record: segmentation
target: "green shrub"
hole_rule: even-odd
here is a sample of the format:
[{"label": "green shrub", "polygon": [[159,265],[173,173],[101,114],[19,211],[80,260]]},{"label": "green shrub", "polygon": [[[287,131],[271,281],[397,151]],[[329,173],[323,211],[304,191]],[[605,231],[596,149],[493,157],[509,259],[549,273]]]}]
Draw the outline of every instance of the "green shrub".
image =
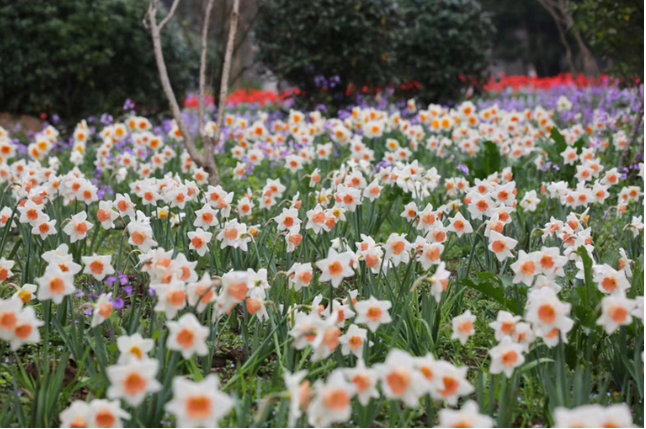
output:
[{"label": "green shrub", "polygon": [[[26,1],[0,0],[0,111],[31,114],[56,113],[66,118],[75,119],[89,115],[118,110],[127,98],[133,99],[141,110],[152,112],[166,108],[167,104],[160,84],[152,48],[151,38],[143,23],[148,4],[148,0],[56,0],[30,0]],[[172,28],[172,22],[163,37],[164,51],[172,83],[178,94],[184,93],[192,84],[192,76],[197,76],[187,66],[193,55],[182,37],[178,27]]]},{"label": "green shrub", "polygon": [[401,0],[400,4],[403,23],[398,51],[402,77],[419,82],[421,86],[419,98],[427,102],[444,102],[457,99],[465,83],[461,77],[467,80],[482,77],[486,71],[490,54],[493,29],[489,15],[483,12],[479,2],[474,0]]},{"label": "green shrub", "polygon": [[[493,28],[489,17],[475,0],[312,0],[305,3],[286,0],[267,0],[256,25],[255,36],[259,48],[258,59],[279,78],[307,92],[315,104],[321,98],[310,96],[320,93],[320,88],[326,86],[325,94],[338,104],[345,102],[345,91],[350,86],[360,89],[365,86],[374,87],[416,81],[421,85],[420,97],[425,101],[444,101],[456,98],[464,84],[460,76],[479,78],[485,73]],[[330,78],[339,76],[339,83],[330,89]]]},{"label": "green shrub", "polygon": [[630,0],[586,0],[572,4],[578,26],[595,53],[601,56],[605,60],[610,61],[612,65],[608,71],[615,76],[629,80],[633,78],[639,78],[643,82],[644,72],[644,3]]},{"label": "green shrub", "polygon": [[343,103],[348,85],[373,87],[388,84],[393,78],[395,59],[394,55],[396,35],[400,22],[396,12],[394,0],[309,0],[304,2],[289,0],[267,0],[264,4],[255,28],[255,39],[259,49],[258,59],[280,79],[306,92],[312,104],[327,101],[338,105]]}]

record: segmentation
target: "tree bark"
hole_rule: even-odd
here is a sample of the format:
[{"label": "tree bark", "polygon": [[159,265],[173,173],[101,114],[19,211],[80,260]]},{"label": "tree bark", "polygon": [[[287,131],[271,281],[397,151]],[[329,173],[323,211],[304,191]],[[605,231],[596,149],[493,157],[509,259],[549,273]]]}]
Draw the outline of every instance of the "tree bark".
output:
[{"label": "tree bark", "polygon": [[[157,7],[160,0],[151,0],[150,6],[148,12],[149,23],[150,22],[154,53],[162,87],[167,98],[174,118],[182,134],[184,145],[194,162],[198,165],[204,165],[204,160],[196,148],[185,121],[182,116],[180,107],[171,85],[164,58],[161,43],[161,25],[157,25]],[[176,0],[173,5],[174,6],[168,16],[163,20],[161,24],[166,25],[180,0]]]},{"label": "tree bark", "polygon": [[210,24],[210,18],[213,6],[214,0],[208,0],[203,25],[200,62],[199,79],[199,129],[198,133],[201,137],[203,146],[204,157],[205,163],[204,167],[209,176],[209,183],[214,186],[220,183],[219,173],[214,156],[214,148],[217,140],[207,136],[204,129],[205,125],[206,78],[207,54],[208,36]]},{"label": "tree bark", "polygon": [[234,7],[231,14],[229,38],[223,70],[223,89],[220,93],[220,104],[218,122],[215,139],[209,138],[204,134],[206,83],[206,71],[208,36],[210,24],[210,16],[212,11],[214,0],[208,0],[205,13],[205,19],[203,24],[199,78],[199,125],[198,136],[202,138],[203,154],[199,152],[182,116],[180,107],[171,85],[164,58],[161,43],[161,31],[168,23],[174,14],[181,0],[174,0],[168,15],[158,24],[156,15],[159,0],[151,0],[148,13],[155,57],[163,89],[175,120],[182,134],[184,146],[195,164],[203,168],[209,174],[209,183],[214,186],[220,183],[219,171],[214,156],[214,149],[220,137],[222,124],[221,118],[225,110],[228,76],[231,63],[231,53],[235,39],[235,34],[238,18],[239,0],[234,0]]},{"label": "tree bark", "polygon": [[562,17],[559,12],[557,4],[550,0],[537,0],[541,5],[552,17],[554,21],[558,31],[560,40],[566,51],[566,62],[572,74],[576,74],[577,71],[572,59],[572,54],[571,49],[564,30],[564,23]]},{"label": "tree bark", "polygon": [[582,56],[583,62],[583,71],[587,76],[598,77],[600,73],[598,66],[594,57],[582,38],[581,34],[575,24],[574,20],[565,0],[559,0],[558,8],[561,12],[562,18],[565,24],[566,30],[571,31],[576,41]]},{"label": "tree bark", "polygon": [[595,59],[590,50],[589,50],[575,24],[574,20],[565,0],[537,0],[543,7],[553,18],[558,29],[561,42],[566,50],[566,60],[572,73],[576,73],[576,68],[572,60],[572,54],[571,49],[566,37],[565,31],[571,31],[582,57],[583,63],[583,70],[586,75],[595,77],[599,77],[599,69]]},{"label": "tree bark", "polygon": [[[640,156],[642,157],[641,161],[643,161],[644,144],[643,137],[642,139],[640,147],[636,152],[631,162],[630,157],[631,151],[638,137],[644,114],[644,100],[642,97],[640,107],[634,122],[628,142],[628,145],[624,151],[621,158],[620,167],[628,167],[632,164],[640,163]],[[637,90],[639,94],[639,89],[637,89]]]},{"label": "tree bark", "polygon": [[218,106],[218,115],[217,126],[214,140],[215,144],[211,147],[211,151],[210,155],[205,153],[205,157],[207,157],[207,162],[210,158],[215,165],[215,159],[213,155],[214,147],[219,144],[223,126],[226,108],[226,102],[228,90],[229,76],[231,68],[231,63],[233,51],[235,44],[239,14],[239,0],[233,0],[233,5],[230,17],[229,31],[223,67]]},{"label": "tree bark", "polygon": [[208,36],[210,24],[210,16],[212,11],[214,0],[208,0],[205,12],[202,33],[201,53],[200,58],[199,81],[199,133],[204,136],[204,127],[206,88],[206,77],[207,55]]}]

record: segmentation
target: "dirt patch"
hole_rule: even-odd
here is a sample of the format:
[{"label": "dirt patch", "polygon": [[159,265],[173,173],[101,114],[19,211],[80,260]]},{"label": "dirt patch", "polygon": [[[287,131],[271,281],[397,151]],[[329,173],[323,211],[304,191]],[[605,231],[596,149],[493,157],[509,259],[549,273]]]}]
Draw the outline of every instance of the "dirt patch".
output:
[{"label": "dirt patch", "polygon": [[6,129],[10,132],[17,131],[21,131],[27,133],[27,134],[39,132],[44,128],[44,121],[34,116],[26,115],[14,115],[6,112],[4,113],[0,113],[0,126]]}]

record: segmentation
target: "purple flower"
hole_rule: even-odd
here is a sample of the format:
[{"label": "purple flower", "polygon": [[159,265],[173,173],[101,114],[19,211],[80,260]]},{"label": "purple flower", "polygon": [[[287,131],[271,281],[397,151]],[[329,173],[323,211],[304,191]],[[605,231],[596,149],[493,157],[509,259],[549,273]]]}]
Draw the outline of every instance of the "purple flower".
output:
[{"label": "purple flower", "polygon": [[388,168],[391,166],[390,162],[383,160],[376,165],[375,170],[377,173],[380,172],[381,169]]},{"label": "purple flower", "polygon": [[126,293],[128,296],[132,296],[133,291],[133,287],[129,285],[124,287],[123,288],[123,289]]},{"label": "purple flower", "polygon": [[104,113],[100,118],[100,122],[105,125],[110,125],[113,123],[113,119],[114,120],[112,116],[106,113]]},{"label": "purple flower", "polygon": [[127,275],[123,274],[125,273],[120,273],[119,275],[119,279],[120,283],[122,286],[128,284],[129,282]]},{"label": "purple flower", "polygon": [[106,281],[106,282],[109,286],[113,286],[116,283],[117,279],[115,276],[109,276]]},{"label": "purple flower", "polygon": [[128,111],[130,110],[131,111],[135,109],[135,104],[132,100],[128,99],[127,98],[122,109]]},{"label": "purple flower", "polygon": [[457,167],[458,170],[462,172],[467,176],[469,176],[469,169],[467,165],[463,164],[459,164]]},{"label": "purple flower", "polygon": [[116,309],[121,309],[124,307],[124,303],[123,299],[120,298],[116,298],[118,299],[112,301],[113,307]]}]

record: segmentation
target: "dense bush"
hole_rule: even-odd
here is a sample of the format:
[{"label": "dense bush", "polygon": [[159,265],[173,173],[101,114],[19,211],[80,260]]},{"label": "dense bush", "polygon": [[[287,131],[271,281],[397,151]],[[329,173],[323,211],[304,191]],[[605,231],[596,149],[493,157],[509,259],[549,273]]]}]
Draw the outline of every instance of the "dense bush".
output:
[{"label": "dense bush", "polygon": [[489,15],[483,12],[479,3],[474,0],[434,0],[430,1],[410,0],[402,0],[400,4],[403,23],[398,51],[402,77],[418,81],[421,85],[419,98],[427,102],[438,101],[445,102],[456,98],[465,81],[481,78],[486,70],[490,54],[493,29]]},{"label": "dense bush", "polygon": [[613,64],[609,71],[613,74],[626,79],[633,78],[640,78],[643,83],[644,76],[644,6],[643,2],[628,0],[586,0],[574,4],[574,10],[578,26],[596,53]]},{"label": "dense bush", "polygon": [[[329,101],[335,104],[342,104],[349,83],[359,87],[384,85],[392,81],[395,63],[394,50],[399,20],[393,0],[310,0],[306,2],[296,2],[288,0],[268,0],[263,7],[255,28],[255,39],[259,49],[258,56],[260,61],[280,79],[303,90],[314,102]],[[316,97],[324,94],[324,98]]]},{"label": "dense bush", "polygon": [[[257,23],[255,34],[259,50],[259,60],[280,79],[298,87],[310,95],[324,93],[333,98],[336,104],[342,103],[350,88],[374,87],[383,85],[417,81],[421,84],[421,96],[426,101],[439,101],[456,97],[461,86],[461,76],[479,78],[486,69],[492,26],[489,18],[476,0],[437,0],[429,1],[407,0],[395,2],[391,0],[313,0],[304,7],[302,3],[285,0],[267,0]],[[321,99],[314,97],[315,103]]]},{"label": "dense bush", "polygon": [[[150,111],[165,108],[166,104],[157,73],[150,36],[143,24],[148,2],[144,0],[59,0],[55,2],[43,0],[18,1],[0,0],[0,111],[36,114],[43,112],[56,113],[71,119],[112,110],[121,106],[126,98],[131,98]],[[188,89],[195,74],[188,67],[192,54],[177,29],[169,28],[163,41],[171,81],[179,94]]]}]

